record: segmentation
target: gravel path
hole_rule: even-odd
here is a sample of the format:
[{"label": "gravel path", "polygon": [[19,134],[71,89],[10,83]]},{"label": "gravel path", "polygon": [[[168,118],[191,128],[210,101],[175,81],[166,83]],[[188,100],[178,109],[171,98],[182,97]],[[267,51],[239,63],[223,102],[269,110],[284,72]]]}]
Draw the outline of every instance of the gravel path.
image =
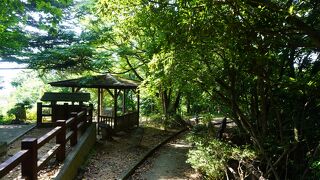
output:
[{"label": "gravel path", "polygon": [[167,138],[178,130],[166,131],[162,130],[148,127],[138,128],[126,133],[119,134],[118,136],[114,137],[114,141],[103,141],[97,142],[95,148],[85,165],[79,173],[77,179],[91,179],[89,180],[97,179],[101,180],[110,179],[119,179],[122,177],[151,149]]},{"label": "gravel path", "polygon": [[135,173],[132,175],[130,179],[144,179],[148,180],[169,179],[195,179],[193,180],[201,179],[200,175],[193,170],[190,165],[186,163],[187,157],[187,152],[191,146],[187,143],[186,138],[186,133],[182,133],[174,140],[170,142],[164,146],[151,157],[147,159],[145,163],[137,169]]}]

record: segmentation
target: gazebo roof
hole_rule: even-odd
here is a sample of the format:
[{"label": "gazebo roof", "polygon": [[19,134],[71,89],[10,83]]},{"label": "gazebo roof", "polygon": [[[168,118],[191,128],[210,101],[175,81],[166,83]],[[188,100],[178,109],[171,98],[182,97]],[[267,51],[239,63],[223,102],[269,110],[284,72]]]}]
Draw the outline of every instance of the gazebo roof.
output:
[{"label": "gazebo roof", "polygon": [[59,92],[61,93],[53,92],[45,92],[41,99],[41,101],[58,101],[75,102],[88,102],[90,99],[90,94],[88,93],[67,93]]},{"label": "gazebo roof", "polygon": [[117,89],[136,89],[138,86],[138,82],[118,77],[119,76],[108,74],[104,74],[106,75],[90,76],[82,77],[77,79],[73,79],[61,81],[53,82],[49,83],[50,85],[58,87],[67,87],[88,88],[96,88]]}]

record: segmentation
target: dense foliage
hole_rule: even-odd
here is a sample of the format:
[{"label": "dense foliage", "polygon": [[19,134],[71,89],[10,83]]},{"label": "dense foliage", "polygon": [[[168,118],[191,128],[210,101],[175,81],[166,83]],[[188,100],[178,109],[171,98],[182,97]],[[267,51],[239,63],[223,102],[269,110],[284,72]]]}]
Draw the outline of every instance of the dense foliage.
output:
[{"label": "dense foliage", "polygon": [[4,0],[0,2],[1,9],[0,12],[0,57],[2,60],[9,61],[15,60],[16,61],[26,58],[27,53],[35,47],[37,43],[43,44],[48,44],[50,40],[53,40],[53,38],[49,39],[45,39],[39,40],[40,37],[44,37],[44,35],[52,37],[56,33],[56,29],[57,25],[62,18],[64,13],[64,9],[68,7],[73,1],[67,0],[54,0],[50,1],[40,0],[28,0],[24,1],[20,0]]},{"label": "dense foliage", "polygon": [[[149,53],[151,48],[153,53],[148,62],[148,75],[145,81],[146,86],[158,93],[162,99],[164,113],[170,110],[170,105],[173,109],[179,95],[196,86],[209,94],[212,100],[218,102],[223,107],[226,116],[231,117],[243,131],[250,134],[254,146],[264,162],[260,165],[265,168],[265,176],[280,179],[285,177],[294,178],[302,178],[308,173],[309,165],[317,155],[317,143],[319,110],[319,67],[318,59],[319,39],[319,3],[314,1],[249,1],[123,1],[119,2],[99,1],[103,17],[114,21],[116,31],[126,35],[123,42],[133,50],[137,47],[142,48]],[[120,13],[122,18],[117,18]]]},{"label": "dense foliage", "polygon": [[206,179],[222,179],[223,177],[226,179],[241,179],[258,177],[262,176],[261,171],[254,166],[254,161],[256,161],[256,156],[254,152],[249,148],[244,146],[240,146],[230,145],[229,143],[221,141],[215,138],[208,128],[204,126],[199,125],[194,127],[190,134],[188,138],[189,142],[194,144],[194,148],[189,151],[188,156],[188,160],[187,162],[191,164],[193,168],[197,169],[204,174]]},{"label": "dense foliage", "polygon": [[[145,107],[150,111],[161,112],[166,119],[184,109],[188,112],[196,114],[203,110],[220,110],[223,115],[233,119],[242,132],[250,135],[252,144],[261,162],[259,166],[265,176],[273,179],[301,179],[316,176],[317,163],[319,159],[318,149],[320,105],[319,99],[320,67],[319,59],[320,37],[320,2],[309,0],[236,0],[232,1],[218,0],[123,0],[119,1],[107,0],[92,0],[85,3],[76,10],[80,14],[79,18],[86,28],[81,35],[64,38],[71,41],[51,41],[59,44],[43,47],[32,53],[23,61],[29,63],[30,67],[39,68],[49,71],[53,69],[77,73],[85,71],[94,72],[110,72],[124,74],[124,76],[142,81],[141,90],[144,96]],[[14,41],[0,42],[2,58],[7,53],[23,52],[21,47],[32,47],[27,40],[17,42],[13,39],[27,39],[26,33],[11,28],[11,30],[2,35]],[[6,27],[17,27],[17,17],[4,20]],[[50,8],[46,12],[61,16]],[[20,4],[25,1],[11,1]],[[39,6],[38,11],[47,6]],[[0,18],[5,18],[3,11]],[[15,42],[19,44],[5,44]]]}]

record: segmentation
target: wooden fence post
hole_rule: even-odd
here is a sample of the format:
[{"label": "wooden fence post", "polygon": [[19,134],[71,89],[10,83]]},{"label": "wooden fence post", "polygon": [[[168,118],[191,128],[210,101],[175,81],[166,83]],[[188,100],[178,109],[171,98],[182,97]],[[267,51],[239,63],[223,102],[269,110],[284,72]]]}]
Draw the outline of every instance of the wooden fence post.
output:
[{"label": "wooden fence post", "polygon": [[62,104],[64,105],[64,115],[63,115],[65,119],[68,119],[69,117],[68,118],[69,114],[69,104],[67,103]]},{"label": "wooden fence post", "polygon": [[93,113],[93,104],[90,104],[89,107],[89,123],[91,124],[92,123]]},{"label": "wooden fence post", "polygon": [[37,139],[35,138],[25,138],[27,139],[23,139],[21,143],[21,149],[24,150],[28,150],[28,152],[21,164],[21,168],[22,176],[23,177],[29,180],[36,180],[37,178],[37,174],[38,170],[37,163],[38,159],[37,158]]},{"label": "wooden fence post", "polygon": [[70,144],[71,146],[75,146],[77,143],[77,139],[78,129],[77,127],[78,123],[78,119],[77,112],[71,112],[71,117],[74,117],[74,119],[71,124],[71,131],[73,131],[73,134],[70,140]]},{"label": "wooden fence post", "polygon": [[84,111],[84,115],[83,113],[82,117],[78,117],[78,124],[80,123],[84,123],[84,126],[81,127],[81,129],[77,129],[81,131],[82,134],[83,132],[88,126],[88,114],[87,116],[88,112],[88,107],[82,107],[81,113],[82,112]]},{"label": "wooden fence post", "polygon": [[38,102],[37,105],[37,126],[40,126],[42,123],[42,102]]},{"label": "wooden fence post", "polygon": [[84,116],[83,116],[81,121],[83,121],[86,125],[87,128],[88,122],[88,108],[84,108],[83,110],[85,111]]},{"label": "wooden fence post", "polygon": [[59,120],[56,122],[57,126],[60,126],[61,128],[59,132],[56,137],[56,143],[61,145],[60,146],[59,149],[56,155],[56,158],[58,162],[63,162],[65,160],[66,148],[66,121],[64,120]]},{"label": "wooden fence post", "polygon": [[87,122],[87,121],[88,107],[82,107],[81,113],[83,110],[84,112],[84,116],[80,118],[82,119],[78,120],[81,122],[84,121],[82,122]]}]

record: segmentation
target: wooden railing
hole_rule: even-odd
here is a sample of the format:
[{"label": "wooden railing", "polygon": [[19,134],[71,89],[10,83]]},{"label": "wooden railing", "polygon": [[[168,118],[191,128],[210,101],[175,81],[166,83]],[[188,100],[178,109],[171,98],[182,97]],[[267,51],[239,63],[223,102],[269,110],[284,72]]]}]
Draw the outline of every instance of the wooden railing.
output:
[{"label": "wooden railing", "polygon": [[99,122],[110,125],[114,132],[116,132],[129,129],[136,125],[139,126],[139,116],[138,112],[128,112],[128,113],[115,117],[117,118],[106,116],[100,116]]},{"label": "wooden railing", "polygon": [[111,128],[114,128],[114,118],[109,116],[100,116],[100,118],[99,122],[110,125]]},{"label": "wooden railing", "polygon": [[[4,177],[7,174],[13,169],[21,163],[21,177],[28,179],[37,179],[37,175],[38,171],[42,169],[47,163],[50,160],[56,155],[56,161],[61,162],[65,161],[66,153],[66,145],[69,140],[71,146],[76,146],[78,138],[78,133],[84,132],[85,128],[92,123],[92,108],[86,108],[79,112],[73,112],[71,115],[72,117],[66,120],[59,120],[55,123],[56,127],[38,139],[34,138],[27,138],[22,140],[21,145],[21,150],[1,164],[0,165],[0,178]],[[54,138],[56,138],[56,144],[43,156],[38,159],[38,150]]]}]

